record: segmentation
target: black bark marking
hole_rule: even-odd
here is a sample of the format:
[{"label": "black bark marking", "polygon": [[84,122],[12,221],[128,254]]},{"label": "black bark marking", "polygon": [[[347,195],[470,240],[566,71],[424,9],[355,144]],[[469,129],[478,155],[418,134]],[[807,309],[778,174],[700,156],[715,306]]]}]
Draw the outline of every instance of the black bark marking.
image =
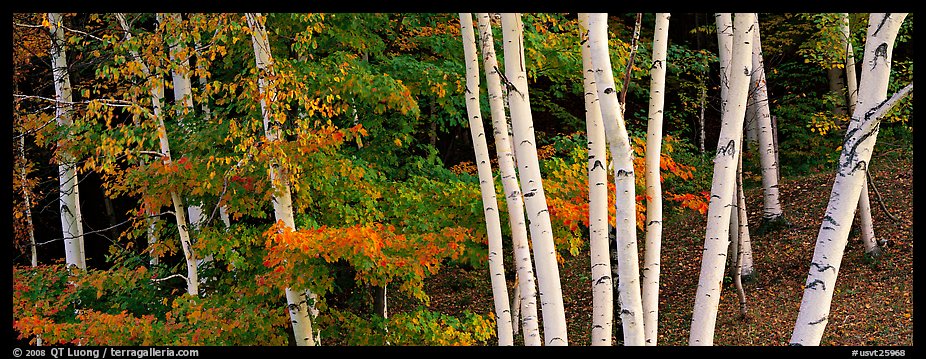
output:
[{"label": "black bark marking", "polygon": [[812,261],[811,265],[812,267],[816,267],[818,272],[822,272],[828,269],[832,269],[835,274],[836,271],[835,267],[829,265],[822,265],[818,263]]},{"label": "black bark marking", "polygon": [[519,144],[519,145],[522,144],[526,143],[531,144],[533,144],[528,140],[522,140]]},{"label": "black bark marking", "polygon": [[827,316],[825,316],[815,321],[807,323],[810,325],[815,325],[820,324],[826,321],[827,321]]},{"label": "black bark marking", "polygon": [[508,197],[511,198],[516,198],[519,192],[517,191],[512,191]]},{"label": "black bark marking", "polygon": [[524,194],[524,197],[531,197],[535,195],[535,193],[533,192],[529,192]]},{"label": "black bark marking", "polygon": [[597,280],[596,280],[595,284],[603,284],[605,280],[610,280],[611,277],[609,276],[602,276],[602,277]]},{"label": "black bark marking", "polygon": [[887,52],[887,47],[888,47],[887,43],[882,43],[875,49],[874,54],[874,56],[872,65],[872,69],[873,69],[877,66],[878,60],[879,57],[883,57],[886,61],[888,55]]},{"label": "black bark marking", "polygon": [[875,31],[874,31],[872,35],[875,36],[879,32],[891,15],[891,13],[885,13],[885,14]]},{"label": "black bark marking", "polygon": [[658,64],[659,69],[663,67],[662,61],[660,60],[655,60],[652,65],[651,68],[652,69],[656,68]]},{"label": "black bark marking", "polygon": [[840,226],[831,216],[827,215],[823,218],[824,223],[825,222],[827,222],[832,224],[837,227]]},{"label": "black bark marking", "polygon": [[824,291],[826,290],[826,286],[824,282],[818,279],[813,280],[815,281],[810,282],[805,285],[805,288],[816,289],[817,289],[817,285],[820,285]]},{"label": "black bark marking", "polygon": [[717,149],[717,156],[722,156],[726,155],[733,156],[735,153],[735,140],[731,139],[725,146],[722,146]]},{"label": "black bark marking", "polygon": [[652,225],[657,223],[661,223],[662,221],[653,220],[649,222],[648,221],[647,226]]},{"label": "black bark marking", "polygon": [[624,169],[619,169],[616,174],[616,176],[621,176],[628,177],[632,175],[633,175],[633,171],[628,171]]},{"label": "black bark marking", "polygon": [[713,194],[712,193],[711,198],[716,198],[720,199],[722,198],[718,195]]},{"label": "black bark marking", "polygon": [[557,337],[550,339],[549,343],[547,344],[551,344],[555,341],[557,341],[557,340],[565,343],[566,341],[561,338]]},{"label": "black bark marking", "polygon": [[614,89],[610,87],[606,88],[603,92],[605,94],[610,94],[614,92]]},{"label": "black bark marking", "polygon": [[595,168],[599,167],[603,170],[605,170],[605,169],[601,161],[599,160],[595,160],[593,165],[590,171],[594,171],[595,169]]},{"label": "black bark marking", "polygon": [[548,210],[547,209],[543,209],[543,210],[538,211],[536,215],[536,216],[540,216],[540,214],[544,212],[548,212]]}]

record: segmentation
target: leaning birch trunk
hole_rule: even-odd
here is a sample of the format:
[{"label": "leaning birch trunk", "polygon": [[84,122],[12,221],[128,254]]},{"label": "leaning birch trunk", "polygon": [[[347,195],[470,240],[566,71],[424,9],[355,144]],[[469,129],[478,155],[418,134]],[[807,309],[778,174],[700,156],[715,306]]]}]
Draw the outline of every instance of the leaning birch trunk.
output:
[{"label": "leaning birch trunk", "polygon": [[734,18],[734,36],[729,83],[728,101],[723,109],[721,130],[714,162],[714,168],[710,202],[708,208],[708,218],[700,273],[693,313],[689,345],[713,345],[713,340],[726,258],[730,240],[730,221],[731,209],[736,202],[735,193],[735,177],[743,136],[745,110],[748,94],[753,34],[755,16],[747,13],[737,13]]},{"label": "leaning birch trunk", "polygon": [[[272,103],[275,99],[272,93],[273,70],[269,43],[263,21],[263,16],[259,13],[248,13],[245,18],[251,30],[252,42],[258,74],[258,84],[260,95],[261,110],[265,135],[267,142],[277,141],[281,136],[281,130],[277,127],[271,125],[271,109]],[[295,339],[298,346],[316,346],[313,332],[309,301],[313,294],[306,290],[298,291],[291,288],[286,288],[285,293]],[[275,220],[282,221],[289,228],[295,231],[293,207],[289,183],[281,175],[280,163],[272,162],[269,169],[271,182],[274,193],[272,202]]]},{"label": "leaning birch trunk", "polygon": [[737,190],[735,195],[737,202],[736,213],[731,213],[731,225],[730,230],[732,253],[734,258],[733,265],[732,277],[739,301],[740,305],[740,315],[743,319],[747,316],[746,297],[743,285],[743,265],[745,254],[745,239],[748,239],[748,225],[746,221],[745,200],[742,188],[743,184],[742,177],[742,151],[738,157],[736,180],[736,184]]},{"label": "leaning birch trunk", "polygon": [[891,64],[892,48],[901,24],[907,14],[874,13],[870,15],[863,61],[858,100],[846,133],[829,202],[818,234],[813,256],[793,334],[790,340],[790,345],[819,345],[827,323],[838,274],[855,210],[857,206],[879,129],[880,117],[904,95],[912,89],[912,83],[890,99],[886,100]]},{"label": "leaning birch trunk", "polygon": [[773,138],[773,133],[764,65],[761,44],[758,18],[758,14],[753,14],[752,65],[750,92],[754,93],[754,116],[758,128],[759,158],[762,169],[762,182],[764,191],[763,204],[763,222],[760,228],[774,229],[787,224],[782,212],[779,197],[778,165],[775,154],[776,150]]},{"label": "leaning birch trunk", "polygon": [[[68,267],[74,266],[86,271],[86,263],[84,247],[83,223],[81,214],[76,160],[72,154],[65,150],[61,150],[58,157],[60,219],[61,221],[66,263]],[[73,125],[71,104],[72,99],[65,45],[61,13],[48,13],[49,28],[51,39],[50,55],[52,59],[52,65],[56,105],[56,117],[57,125],[62,128],[67,128]],[[59,142],[57,147],[61,148],[63,144]]]},{"label": "leaning birch trunk", "polygon": [[731,13],[716,13],[715,18],[716,30],[718,37],[718,56],[720,67],[720,86],[721,112],[722,114],[728,101],[728,94],[730,86],[729,80],[731,72],[731,63],[733,47],[733,22]]},{"label": "leaning birch trunk", "polygon": [[646,219],[645,245],[642,276],[642,302],[645,340],[647,345],[653,346],[657,345],[661,240],[662,228],[662,197],[660,168],[664,96],[669,19],[670,13],[657,13],[652,56],[649,114],[646,145],[645,149]]},{"label": "leaning birch trunk", "polygon": [[[149,254],[150,256],[149,263],[152,267],[159,265],[159,257],[153,253],[153,247],[158,241],[156,230],[159,221],[154,217],[159,213],[155,209],[145,205],[146,222],[147,224],[146,230]],[[152,103],[152,110],[154,118],[160,118],[163,98],[163,83],[158,79],[152,79],[154,80],[150,85],[150,92]],[[129,41],[132,37],[130,29],[123,13],[115,13],[114,15],[125,34],[125,41]],[[139,64],[146,77],[151,78],[150,70],[149,70],[136,51],[130,51],[131,55]],[[138,164],[143,165],[145,160],[140,159]],[[139,125],[136,119],[135,125]],[[156,88],[160,85],[160,89]]]},{"label": "leaning birch trunk", "polygon": [[614,296],[609,246],[607,155],[605,132],[599,102],[594,70],[592,65],[588,37],[588,13],[580,13],[580,40],[583,65],[583,79],[588,148],[589,220],[592,292],[593,300],[591,346],[612,346],[612,335]]},{"label": "leaning birch trunk", "polygon": [[524,201],[517,176],[513,142],[513,135],[509,136],[509,125],[505,113],[506,102],[497,60],[489,13],[479,13],[477,16],[489,104],[493,127],[493,134],[502,184],[505,196],[512,236],[512,242],[517,274],[516,293],[519,293],[521,325],[521,330],[525,346],[539,346],[543,343],[539,328],[539,322],[537,310],[537,294],[535,277],[528,236],[528,229],[525,220]]},{"label": "leaning birch trunk", "polygon": [[607,140],[613,159],[614,178],[616,189],[616,249],[618,256],[618,292],[625,345],[636,346],[644,346],[645,342],[642,301],[639,274],[640,270],[639,266],[636,233],[636,209],[632,152],[616,92],[609,55],[607,25],[607,14],[603,13],[588,14],[589,45],[591,60],[595,74],[600,107]]},{"label": "leaning birch trunk", "polygon": [[[854,113],[855,107],[858,97],[858,84],[855,67],[856,65],[850,31],[848,13],[841,13],[841,28],[842,38],[845,42],[846,56],[846,84],[848,95],[848,105],[849,113]],[[864,187],[861,193],[858,208],[859,221],[861,233],[860,237],[864,247],[865,253],[873,257],[880,256],[881,251],[878,246],[873,228],[873,221],[871,211],[868,186],[867,181],[863,181]]]},{"label": "leaning birch trunk", "polygon": [[[186,280],[188,294],[195,296],[199,295],[199,284],[198,271],[194,254],[189,234],[189,226],[181,198],[176,189],[172,189],[169,194],[172,202],[176,221],[187,270]],[[163,164],[170,165],[172,161],[168,136],[161,109],[163,104],[163,100],[164,96],[163,87],[159,79],[153,81],[151,90],[154,112],[158,125],[157,132]],[[137,54],[133,52],[132,54],[141,65],[144,73],[150,77],[151,73],[150,71]],[[160,14],[158,14],[158,22],[162,21]],[[128,34],[128,29],[123,26]]]},{"label": "leaning birch trunk", "polygon": [[496,320],[498,344],[502,346],[513,346],[513,336],[508,295],[503,266],[503,252],[501,228],[494,182],[487,144],[483,127],[479,97],[479,63],[476,51],[476,44],[471,13],[459,13],[463,43],[466,71],[466,106],[473,143],[484,211],[488,241],[488,254],[489,274],[491,282]]},{"label": "leaning birch trunk", "polygon": [[536,267],[536,272],[543,318],[544,345],[568,345],[567,331],[560,278],[548,208],[543,187],[537,152],[528,92],[528,85],[525,65],[523,43],[523,25],[520,14],[502,13],[505,69],[509,88],[508,98],[513,129],[513,136],[518,148],[516,152],[517,160],[520,167],[520,183],[529,222],[529,227]]}]

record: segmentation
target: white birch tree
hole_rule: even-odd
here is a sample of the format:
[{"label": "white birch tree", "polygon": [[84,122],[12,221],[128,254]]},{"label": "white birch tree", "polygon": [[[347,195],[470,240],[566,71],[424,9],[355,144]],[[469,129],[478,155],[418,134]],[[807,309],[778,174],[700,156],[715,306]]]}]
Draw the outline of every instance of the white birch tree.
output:
[{"label": "white birch tree", "polygon": [[887,92],[890,74],[893,45],[906,13],[872,13],[869,18],[858,97],[837,164],[837,171],[830,197],[817,238],[799,311],[790,341],[790,345],[815,346],[820,344],[828,319],[838,274],[855,210],[857,206],[879,129],[880,119],[897,101],[912,90],[912,83],[887,100]]},{"label": "white birch tree", "polygon": [[[68,267],[75,266],[82,270],[87,270],[84,247],[83,223],[81,213],[76,160],[73,154],[64,149],[64,141],[58,141],[58,150],[59,204],[66,263]],[[51,38],[50,54],[51,58],[55,93],[56,122],[59,127],[67,129],[73,124],[73,111],[70,107],[72,102],[72,97],[66,53],[63,25],[63,16],[59,13],[47,13]]]},{"label": "white birch tree", "polygon": [[[280,128],[272,123],[271,105],[275,99],[273,77],[273,67],[270,46],[264,24],[264,16],[259,13],[247,13],[246,18],[252,37],[252,44],[259,76],[258,83],[265,138],[269,142],[277,141],[283,136]],[[295,290],[291,288],[285,288],[285,294],[295,339],[298,346],[314,346],[316,343],[312,328],[312,318],[310,312],[310,300],[314,300],[312,293],[307,290]],[[274,193],[272,201],[275,219],[284,223],[289,228],[296,230],[290,186],[288,182],[282,176],[280,163],[272,162],[269,169],[270,177]]]},{"label": "white birch tree", "polygon": [[560,278],[548,208],[542,183],[528,92],[528,86],[523,45],[523,24],[519,13],[507,13],[502,15],[505,70],[508,89],[508,97],[514,138],[517,148],[516,153],[519,170],[521,190],[524,195],[534,256],[536,263],[536,272],[543,318],[544,345],[568,345],[567,331]]},{"label": "white birch tree", "polygon": [[666,62],[668,39],[669,13],[657,13],[656,17],[652,56],[649,111],[646,146],[645,150],[646,220],[645,245],[642,276],[642,301],[645,341],[647,345],[653,346],[657,345],[660,265],[662,222],[662,196],[660,166],[662,134],[663,109],[665,94]]},{"label": "white birch tree", "polygon": [[614,180],[616,187],[616,249],[618,256],[618,292],[625,345],[644,346],[645,342],[642,301],[639,274],[640,273],[636,235],[636,210],[634,181],[633,154],[615,88],[608,47],[607,14],[603,13],[588,14],[589,45],[591,60],[595,74],[600,107],[608,145],[613,159]]},{"label": "white birch tree", "polygon": [[524,210],[524,201],[517,176],[513,142],[513,136],[509,136],[509,126],[505,110],[506,104],[501,83],[502,74],[498,65],[489,13],[478,13],[477,18],[480,35],[480,43],[493,128],[493,134],[501,180],[505,197],[511,231],[513,251],[517,276],[516,291],[519,304],[513,301],[512,307],[518,306],[520,312],[522,335],[525,345],[538,346],[542,344],[536,303],[537,294],[535,277],[528,236],[528,230]]},{"label": "white birch tree", "polygon": [[699,281],[696,293],[689,341],[689,345],[713,345],[714,332],[727,253],[730,241],[730,215],[736,202],[735,193],[735,175],[742,143],[744,122],[752,62],[751,61],[754,15],[740,12],[733,17],[733,42],[727,103],[723,106],[722,125],[715,158],[706,232]]},{"label": "white birch tree", "polygon": [[488,256],[489,272],[493,295],[497,329],[498,345],[509,346],[513,345],[513,336],[508,295],[503,264],[503,252],[501,228],[496,194],[489,153],[482,120],[479,98],[479,63],[476,51],[476,43],[471,13],[459,13],[462,36],[466,69],[466,105],[469,125],[473,143],[484,211],[488,241]]},{"label": "white birch tree", "polygon": [[779,196],[778,165],[775,154],[776,150],[773,138],[773,132],[764,67],[758,18],[758,14],[752,14],[753,18],[752,45],[752,65],[751,80],[749,92],[752,94],[754,107],[754,117],[756,122],[759,154],[759,158],[762,170],[762,182],[764,194],[763,199],[763,222],[760,227],[760,233],[765,229],[771,230],[787,224],[780,203]]},{"label": "white birch tree", "polygon": [[[171,189],[170,194],[187,270],[187,274],[184,278],[187,283],[187,293],[193,296],[199,296],[199,285],[198,270],[189,234],[189,227],[184,208],[179,194],[176,189]],[[146,64],[136,52],[132,50],[131,55],[139,64],[142,71],[149,79],[152,104],[152,113],[158,125],[157,133],[159,141],[161,159],[165,165],[169,165],[172,161],[168,136],[163,117],[164,87],[163,81],[151,72]],[[126,35],[127,40],[131,38],[131,32],[122,14],[115,15]],[[154,262],[154,256],[151,261]]]},{"label": "white birch tree", "polygon": [[[843,41],[845,41],[846,59],[845,67],[846,75],[846,86],[848,98],[848,107],[849,113],[854,113],[858,96],[858,80],[856,72],[856,65],[851,38],[848,13],[840,13],[840,29]],[[863,189],[860,195],[858,210],[860,232],[860,236],[866,254],[872,257],[876,257],[880,256],[881,252],[877,242],[873,228],[873,222],[869,197],[868,180],[863,181]]]},{"label": "white birch tree", "polygon": [[591,273],[593,302],[591,346],[612,346],[614,290],[611,274],[611,267],[609,243],[607,168],[607,150],[605,132],[599,102],[594,70],[591,61],[588,33],[588,13],[579,13],[580,40],[583,65],[583,79],[588,148],[589,204],[589,242],[591,261]]}]

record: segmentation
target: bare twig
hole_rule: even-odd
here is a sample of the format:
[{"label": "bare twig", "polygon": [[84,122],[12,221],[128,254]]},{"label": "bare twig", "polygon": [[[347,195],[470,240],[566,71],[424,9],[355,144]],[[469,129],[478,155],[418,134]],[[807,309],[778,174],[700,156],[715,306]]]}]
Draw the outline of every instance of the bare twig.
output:
[{"label": "bare twig", "polygon": [[[89,232],[83,232],[83,237],[89,234],[93,234],[106,231],[123,225],[127,223],[138,219],[138,217],[133,217],[109,227],[91,231]],[[63,237],[49,240],[44,242],[40,242],[35,244],[36,247],[67,239],[72,239],[76,237]],[[172,211],[167,211],[156,214],[148,215],[142,218],[151,218],[160,216],[166,214],[176,214]]]},{"label": "bare twig", "polygon": [[869,171],[865,170],[866,173],[869,187],[873,189],[882,210],[886,213],[889,218],[899,225],[902,222],[890,212],[887,208],[884,202],[880,193],[874,183]]},{"label": "bare twig", "polygon": [[183,278],[186,282],[190,282],[189,281],[186,276],[185,276],[181,274],[174,274],[163,278],[151,279],[152,282],[159,282],[179,277],[179,278]]}]

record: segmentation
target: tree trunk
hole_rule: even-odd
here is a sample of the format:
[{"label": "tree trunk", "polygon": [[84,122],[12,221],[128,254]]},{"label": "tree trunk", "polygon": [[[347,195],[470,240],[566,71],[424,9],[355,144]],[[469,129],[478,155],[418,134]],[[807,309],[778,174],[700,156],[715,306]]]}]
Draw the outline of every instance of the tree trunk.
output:
[{"label": "tree trunk", "polygon": [[[827,69],[827,79],[830,93],[836,98],[844,98],[842,92],[845,88],[845,84],[842,77],[842,70],[836,67]],[[834,105],[833,113],[837,115],[837,125],[842,125],[841,116],[846,114],[846,108],[844,103],[840,102]]]},{"label": "tree trunk", "polygon": [[728,95],[730,84],[729,80],[731,73],[731,61],[733,54],[733,22],[731,13],[715,13],[715,20],[716,30],[718,37],[718,54],[720,70],[720,86],[721,108],[721,113],[723,113],[729,98]]},{"label": "tree trunk", "polygon": [[638,46],[638,42],[642,25],[642,13],[637,13],[636,15],[634,27],[632,35],[629,58],[625,67],[624,75],[622,83],[622,90],[620,93],[619,103],[621,107],[621,115],[624,116],[625,112],[626,100],[627,92],[628,94],[631,81],[631,74]]},{"label": "tree trunk", "polygon": [[533,247],[543,320],[545,345],[568,345],[568,339],[560,278],[549,214],[541,177],[529,99],[523,44],[523,25],[520,14],[502,13],[502,21],[506,78],[510,87],[508,96],[515,142],[518,148],[516,153],[520,170],[522,192],[524,195]]},{"label": "tree trunk", "polygon": [[[269,43],[264,25],[264,17],[259,13],[247,13],[246,19],[251,31],[254,54],[259,77],[258,83],[264,130],[267,142],[277,141],[281,136],[281,130],[276,126],[271,124],[271,107],[274,100],[273,91],[273,70]],[[298,346],[315,346],[316,342],[312,329],[312,319],[309,312],[314,310],[314,304],[309,303],[310,298],[314,302],[314,295],[306,289],[298,290],[286,287],[285,292],[295,339]],[[283,221],[285,225],[295,231],[294,217],[290,186],[286,178],[282,178],[280,163],[272,162],[269,169],[271,182],[274,193],[272,203],[274,211],[274,218],[278,221]]]},{"label": "tree trunk", "polygon": [[912,89],[912,83],[886,102],[893,44],[906,13],[895,14],[871,13],[869,20],[860,84],[858,100],[846,133],[829,202],[818,235],[798,315],[790,341],[791,345],[819,345],[827,323],[838,273],[855,210],[857,207],[879,128],[880,117],[902,97]]},{"label": "tree trunk", "polygon": [[736,170],[741,149],[751,66],[751,53],[755,18],[753,14],[739,13],[734,17],[734,36],[729,85],[728,102],[723,106],[722,125],[715,158],[711,196],[708,209],[708,219],[698,287],[695,299],[689,345],[712,345],[726,257],[729,244],[730,235],[729,231],[731,210],[735,203]]},{"label": "tree trunk", "polygon": [[[856,66],[851,38],[848,13],[841,13],[841,29],[842,37],[845,42],[846,56],[846,84],[848,99],[848,108],[850,113],[854,113],[856,103],[858,99],[858,83],[856,73]],[[864,185],[863,189],[861,193],[858,208],[858,212],[861,235],[861,239],[865,249],[865,253],[873,257],[877,257],[882,253],[878,246],[873,228],[873,222],[870,204],[867,181],[863,181]]]},{"label": "tree trunk", "polygon": [[537,310],[537,289],[528,236],[528,229],[525,221],[524,202],[516,170],[517,165],[514,153],[514,135],[509,136],[509,124],[505,114],[506,98],[503,94],[504,89],[501,85],[501,74],[498,66],[489,13],[479,13],[477,16],[489,104],[493,127],[493,134],[502,184],[505,196],[512,236],[512,242],[517,272],[517,287],[520,294],[521,327],[524,344],[530,346],[539,346],[543,343],[539,328],[539,320]]},{"label": "tree trunk", "polygon": [[[150,85],[149,91],[151,96],[152,104],[152,113],[155,118],[161,118],[161,113],[163,98],[163,82],[158,79],[152,78],[150,71],[147,66],[142,60],[136,51],[130,51],[131,55],[139,64],[144,74],[150,79],[154,80]],[[159,265],[159,257],[153,253],[153,247],[158,242],[157,233],[157,226],[159,220],[155,217],[159,211],[145,204],[144,209],[146,216],[145,220],[147,224],[146,230],[148,246],[148,250],[150,255],[149,263],[152,267]],[[114,15],[125,34],[125,40],[128,41],[132,37],[130,29],[122,13],[115,13]],[[139,159],[139,165],[144,165],[144,159]],[[138,120],[136,119],[133,124],[138,125]]]},{"label": "tree trunk", "polygon": [[[27,223],[27,228],[29,239],[30,255],[31,259],[30,262],[32,267],[37,267],[37,249],[34,232],[34,228],[31,211],[32,206],[30,192],[27,188],[23,188],[23,192],[25,205],[25,215]],[[22,132],[20,135],[20,150],[19,152],[21,164],[20,169],[20,177],[21,183],[25,186],[27,180],[25,146],[25,136]]]},{"label": "tree trunk", "polygon": [[748,214],[746,206],[745,195],[742,180],[742,150],[741,150],[737,172],[737,197],[738,205],[736,206],[737,210],[738,231],[740,258],[739,270],[743,282],[750,282],[754,280],[756,275],[753,263],[753,259],[748,220]]},{"label": "tree trunk", "polygon": [[[66,263],[68,267],[74,266],[86,271],[86,264],[80,203],[76,160],[72,154],[62,148],[64,144],[59,141],[58,146],[59,150],[58,157],[60,216],[64,241]],[[48,13],[48,18],[50,25],[51,42],[50,53],[52,64],[56,105],[56,120],[59,127],[67,129],[73,124],[73,111],[70,107],[72,99],[65,45],[61,13]]]},{"label": "tree trunk", "polygon": [[502,346],[513,346],[513,338],[507,289],[503,264],[503,252],[501,226],[498,211],[498,205],[489,154],[482,121],[479,97],[479,63],[476,51],[476,44],[471,13],[459,13],[466,68],[466,106],[475,155],[475,160],[479,179],[488,240],[488,256],[489,272],[492,288],[497,328],[498,344]]},{"label": "tree trunk", "polygon": [[634,181],[633,155],[615,87],[608,49],[607,14],[603,13],[589,14],[589,41],[591,60],[595,73],[600,106],[608,144],[613,158],[614,178],[616,189],[616,249],[619,257],[618,264],[618,284],[622,325],[625,345],[641,346],[645,344],[643,315],[636,233],[636,205]]},{"label": "tree trunk", "polygon": [[381,286],[374,286],[373,291],[373,301],[374,313],[384,318],[388,318],[387,286],[385,284]]},{"label": "tree trunk", "polygon": [[520,299],[521,291],[521,287],[519,284],[518,274],[515,272],[515,277],[513,282],[510,286],[512,293],[510,297],[511,318],[512,328],[512,335],[516,336],[519,331],[519,325],[522,302]]},{"label": "tree trunk", "polygon": [[607,155],[605,132],[600,108],[594,70],[592,65],[588,37],[588,13],[580,13],[580,40],[583,64],[583,79],[588,148],[589,220],[592,292],[593,296],[593,305],[591,339],[591,346],[611,346],[613,318],[614,295],[609,246]]},{"label": "tree trunk", "polygon": [[699,119],[698,120],[698,137],[699,153],[704,154],[705,152],[705,143],[704,139],[705,135],[705,115],[706,93],[706,86],[701,88]]},{"label": "tree trunk", "polygon": [[645,340],[647,345],[653,346],[657,345],[660,266],[662,223],[662,197],[660,168],[664,96],[669,19],[670,13],[657,13],[653,45],[651,73],[649,112],[645,158],[646,208],[646,224],[642,295]]},{"label": "tree trunk", "polygon": [[754,22],[752,49],[752,68],[750,90],[754,95],[754,117],[757,121],[760,163],[762,168],[762,182],[764,191],[763,204],[763,222],[759,229],[761,233],[764,229],[773,230],[788,224],[783,215],[779,199],[778,165],[775,155],[776,151],[773,134],[764,66],[762,53],[758,18],[758,14],[753,14]]}]

